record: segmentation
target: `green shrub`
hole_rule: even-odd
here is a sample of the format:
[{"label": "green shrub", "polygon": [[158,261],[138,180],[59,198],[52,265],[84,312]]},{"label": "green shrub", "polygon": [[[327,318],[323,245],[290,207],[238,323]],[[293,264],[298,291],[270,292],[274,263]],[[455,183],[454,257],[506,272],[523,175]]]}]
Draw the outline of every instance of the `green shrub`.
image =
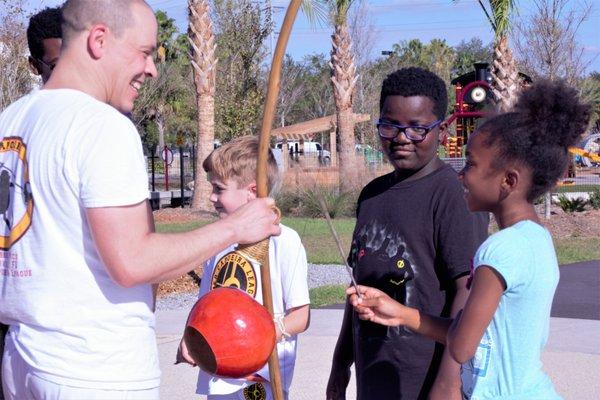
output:
[{"label": "green shrub", "polygon": [[558,198],[558,203],[562,210],[569,213],[585,211],[585,206],[588,202],[586,200],[580,197],[575,198],[571,199],[564,195],[560,195]]},{"label": "green shrub", "polygon": [[296,217],[301,216],[301,193],[294,191],[280,191],[275,198],[277,206],[281,211],[284,216],[294,216]]},{"label": "green shrub", "polygon": [[337,188],[333,188],[322,186],[315,186],[317,187],[305,189],[301,191],[283,191],[278,194],[276,198],[276,202],[283,215],[288,216],[318,218],[324,217],[323,211],[320,204],[320,198],[324,201],[327,210],[331,218],[340,217],[353,217],[355,213],[357,194],[353,192],[340,192]]},{"label": "green shrub", "polygon": [[600,209],[600,187],[597,187],[590,193],[589,204],[595,209]]},{"label": "green shrub", "polygon": [[302,216],[307,217],[324,217],[323,211],[319,200],[322,199],[331,218],[347,216],[354,216],[355,199],[352,193],[344,192],[340,192],[339,189],[321,186],[308,189],[303,192],[301,203],[302,207]]}]

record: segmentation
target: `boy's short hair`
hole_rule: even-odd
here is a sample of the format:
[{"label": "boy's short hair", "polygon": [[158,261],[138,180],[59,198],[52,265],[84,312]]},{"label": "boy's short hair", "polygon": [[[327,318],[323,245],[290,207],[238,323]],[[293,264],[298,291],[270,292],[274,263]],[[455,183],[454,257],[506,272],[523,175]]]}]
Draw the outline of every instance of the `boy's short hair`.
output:
[{"label": "boy's short hair", "polygon": [[397,95],[405,97],[416,96],[422,96],[430,98],[434,104],[433,112],[440,120],[446,116],[448,104],[448,97],[445,83],[441,78],[432,72],[416,67],[409,67],[400,69],[388,75],[382,84],[380,100],[380,111],[382,110],[386,97]]},{"label": "boy's short hair", "polygon": [[61,10],[58,6],[54,8],[46,8],[32,16],[29,21],[29,24],[27,30],[27,40],[31,56],[36,59],[41,59],[44,55],[44,49],[42,41],[45,39],[62,39],[62,30],[61,26],[62,22],[62,15]]},{"label": "boy's short hair", "polygon": [[[243,136],[234,139],[218,148],[212,151],[210,155],[205,159],[202,165],[206,172],[215,176],[222,180],[226,180],[230,179],[236,181],[240,186],[247,185],[256,181],[257,161],[259,150],[259,138],[255,136]],[[269,150],[267,176],[269,193],[272,194],[278,189],[279,183],[279,170],[273,153]]]}]

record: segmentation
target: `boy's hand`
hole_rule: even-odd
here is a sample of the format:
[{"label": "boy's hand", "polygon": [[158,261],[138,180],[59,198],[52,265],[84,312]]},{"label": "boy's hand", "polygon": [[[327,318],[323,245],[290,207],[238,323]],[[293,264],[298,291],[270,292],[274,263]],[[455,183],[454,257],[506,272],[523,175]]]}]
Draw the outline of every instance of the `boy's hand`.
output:
[{"label": "boy's hand", "polygon": [[387,326],[393,326],[406,325],[405,319],[410,309],[390,298],[387,294],[380,290],[370,287],[359,285],[358,289],[362,297],[360,298],[357,296],[356,289],[352,286],[346,289],[346,294],[350,296],[349,299],[351,304],[355,309],[358,314],[359,318],[365,320]]},{"label": "boy's hand", "polygon": [[279,226],[280,213],[276,212],[274,200],[270,198],[259,198],[251,201],[238,209],[224,220],[230,223],[233,229],[235,237],[235,242],[241,244],[250,244],[259,242],[267,237],[281,234],[281,229]]},{"label": "boy's hand", "polygon": [[197,365],[194,361],[189,354],[187,347],[184,340],[182,338],[181,340],[178,349],[176,357],[176,361],[175,364],[183,363],[187,363],[195,367]]}]

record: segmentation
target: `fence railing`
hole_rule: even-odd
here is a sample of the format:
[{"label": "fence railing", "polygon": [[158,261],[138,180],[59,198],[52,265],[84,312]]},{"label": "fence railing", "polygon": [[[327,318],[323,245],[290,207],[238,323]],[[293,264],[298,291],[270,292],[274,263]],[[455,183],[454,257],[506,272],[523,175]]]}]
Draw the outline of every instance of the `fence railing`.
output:
[{"label": "fence railing", "polygon": [[[196,166],[196,150],[194,146],[168,147],[166,151],[157,152],[160,156],[155,153],[147,156],[148,177],[149,191],[159,193],[170,192],[170,199],[177,199],[169,204],[186,204],[191,197]],[[337,160],[324,159],[315,153],[300,155],[283,155],[290,158],[282,163],[284,187],[304,187],[312,182],[326,186],[336,186],[339,182],[339,172]],[[600,186],[600,163],[580,156],[574,160],[573,166],[569,171],[560,181],[554,192],[589,192]],[[391,171],[391,165],[386,162],[382,152],[374,149],[366,149],[357,152],[359,163],[362,167],[359,173],[362,184],[375,177]],[[464,167],[465,157],[442,158],[443,161],[449,164],[458,172]]]}]

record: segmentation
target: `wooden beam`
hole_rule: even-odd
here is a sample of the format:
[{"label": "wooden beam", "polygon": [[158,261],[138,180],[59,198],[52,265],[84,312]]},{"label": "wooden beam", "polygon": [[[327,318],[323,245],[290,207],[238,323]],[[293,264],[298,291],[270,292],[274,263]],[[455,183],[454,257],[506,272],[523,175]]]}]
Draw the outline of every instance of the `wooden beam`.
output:
[{"label": "wooden beam", "polygon": [[[336,115],[330,115],[325,117],[315,119],[283,127],[277,128],[272,130],[272,135],[278,138],[289,140],[297,140],[301,139],[308,140],[312,140],[315,134],[321,132],[330,131],[336,124]],[[371,120],[370,114],[354,114],[355,123],[367,122]]]}]

